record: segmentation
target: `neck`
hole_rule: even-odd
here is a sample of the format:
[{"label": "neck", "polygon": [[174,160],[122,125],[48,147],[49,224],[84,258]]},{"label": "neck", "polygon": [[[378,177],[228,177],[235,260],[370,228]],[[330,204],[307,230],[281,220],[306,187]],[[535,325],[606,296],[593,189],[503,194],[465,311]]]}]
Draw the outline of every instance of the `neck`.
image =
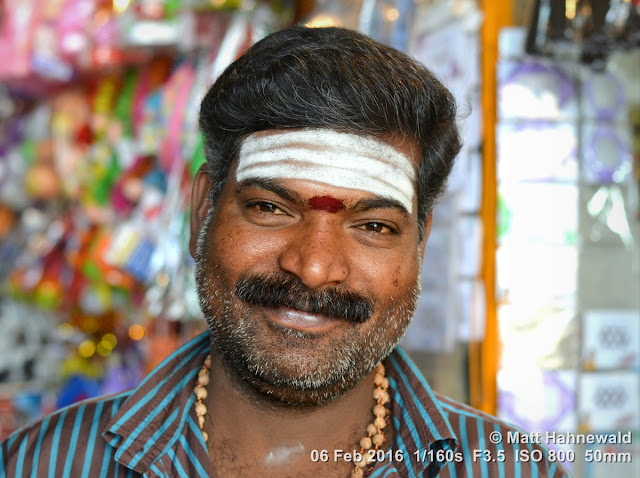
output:
[{"label": "neck", "polygon": [[[207,413],[204,428],[210,437],[208,443],[211,460],[217,476],[305,476],[319,471],[326,476],[329,466],[345,470],[330,476],[348,476],[353,464],[341,458],[334,460],[334,450],[352,452],[360,448],[359,442],[372,418],[374,371],[342,397],[315,407],[294,407],[272,402],[247,386],[234,372],[230,371],[214,345],[212,351],[211,379],[207,401]],[[328,461],[312,461],[313,450],[319,451],[328,450]]]}]

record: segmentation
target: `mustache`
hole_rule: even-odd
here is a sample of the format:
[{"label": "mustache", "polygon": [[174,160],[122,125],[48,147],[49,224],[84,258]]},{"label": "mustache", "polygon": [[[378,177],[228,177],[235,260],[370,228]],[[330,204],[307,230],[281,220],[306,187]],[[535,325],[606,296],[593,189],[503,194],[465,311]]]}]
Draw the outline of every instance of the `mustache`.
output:
[{"label": "mustache", "polygon": [[238,298],[250,304],[262,307],[276,308],[281,306],[313,314],[320,314],[333,318],[345,320],[356,323],[364,323],[373,315],[375,308],[373,301],[362,294],[341,288],[335,288],[319,290],[309,289],[301,280],[294,276],[284,275],[270,275],[268,276],[252,276],[240,278],[236,284],[236,294]]}]

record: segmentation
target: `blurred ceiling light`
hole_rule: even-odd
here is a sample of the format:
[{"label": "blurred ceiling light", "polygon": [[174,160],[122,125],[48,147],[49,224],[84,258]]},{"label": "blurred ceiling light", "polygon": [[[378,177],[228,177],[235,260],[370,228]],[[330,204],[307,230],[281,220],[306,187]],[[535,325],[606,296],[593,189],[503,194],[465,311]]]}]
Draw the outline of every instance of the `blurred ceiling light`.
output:
[{"label": "blurred ceiling light", "polygon": [[113,11],[117,13],[122,13],[127,9],[129,5],[131,0],[113,0]]},{"label": "blurred ceiling light", "polygon": [[89,358],[95,354],[96,350],[96,346],[94,342],[88,339],[81,343],[78,347],[78,352],[81,357],[85,358]]},{"label": "blurred ceiling light", "polygon": [[87,43],[85,36],[77,32],[72,32],[64,35],[61,41],[61,47],[63,51],[68,54],[74,54],[81,51],[86,47]]},{"label": "blurred ceiling light", "polygon": [[128,333],[130,338],[135,341],[139,340],[143,338],[145,334],[145,330],[141,325],[137,324],[134,324],[129,327]]},{"label": "blurred ceiling light", "polygon": [[384,13],[385,18],[388,22],[392,22],[398,19],[399,17],[399,11],[395,8],[389,7],[391,8],[386,9],[385,14]]},{"label": "blurred ceiling light", "polygon": [[111,348],[114,348],[117,344],[117,339],[115,335],[111,333],[106,333],[102,338],[102,342],[108,343]]},{"label": "blurred ceiling light", "polygon": [[566,17],[569,19],[573,20],[575,18],[576,10],[576,5],[577,1],[575,0],[567,0],[565,6]]},{"label": "blurred ceiling light", "polygon": [[338,25],[336,19],[328,15],[320,15],[313,18],[304,25],[308,27],[318,28],[334,26]]},{"label": "blurred ceiling light", "polygon": [[179,41],[180,30],[171,24],[151,21],[140,21],[129,31],[127,40],[134,45],[168,45],[175,44]]},{"label": "blurred ceiling light", "polygon": [[112,352],[113,349],[109,343],[104,341],[102,341],[97,344],[96,348],[96,352],[100,355],[104,357],[105,357],[109,356]]},{"label": "blurred ceiling light", "polygon": [[74,334],[74,329],[72,325],[68,323],[61,323],[56,329],[60,337],[65,340],[68,340],[72,338]]}]

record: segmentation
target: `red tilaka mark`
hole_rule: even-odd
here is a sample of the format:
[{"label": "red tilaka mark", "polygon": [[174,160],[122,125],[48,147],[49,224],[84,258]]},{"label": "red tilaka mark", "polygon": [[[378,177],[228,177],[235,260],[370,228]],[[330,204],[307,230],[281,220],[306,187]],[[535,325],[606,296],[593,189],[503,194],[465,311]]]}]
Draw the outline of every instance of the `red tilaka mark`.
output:
[{"label": "red tilaka mark", "polygon": [[329,196],[316,196],[309,199],[309,202],[311,209],[325,211],[331,213],[335,213],[345,208],[345,206],[342,201],[333,197]]}]

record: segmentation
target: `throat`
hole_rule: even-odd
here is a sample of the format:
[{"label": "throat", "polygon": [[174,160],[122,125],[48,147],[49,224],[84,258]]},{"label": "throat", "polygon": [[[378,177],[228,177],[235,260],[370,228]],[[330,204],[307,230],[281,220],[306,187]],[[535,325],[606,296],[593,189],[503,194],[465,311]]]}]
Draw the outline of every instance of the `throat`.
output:
[{"label": "throat", "polygon": [[[207,445],[214,475],[220,477],[250,476],[261,477],[352,476],[358,467],[357,456],[376,457],[378,450],[388,450],[393,440],[390,415],[389,384],[381,364],[344,396],[320,406],[305,409],[270,406],[249,396],[223,371],[223,367],[214,356],[211,367],[211,384],[205,403],[206,411],[201,432],[208,438]],[[371,470],[375,462],[360,464],[362,470]]]}]

